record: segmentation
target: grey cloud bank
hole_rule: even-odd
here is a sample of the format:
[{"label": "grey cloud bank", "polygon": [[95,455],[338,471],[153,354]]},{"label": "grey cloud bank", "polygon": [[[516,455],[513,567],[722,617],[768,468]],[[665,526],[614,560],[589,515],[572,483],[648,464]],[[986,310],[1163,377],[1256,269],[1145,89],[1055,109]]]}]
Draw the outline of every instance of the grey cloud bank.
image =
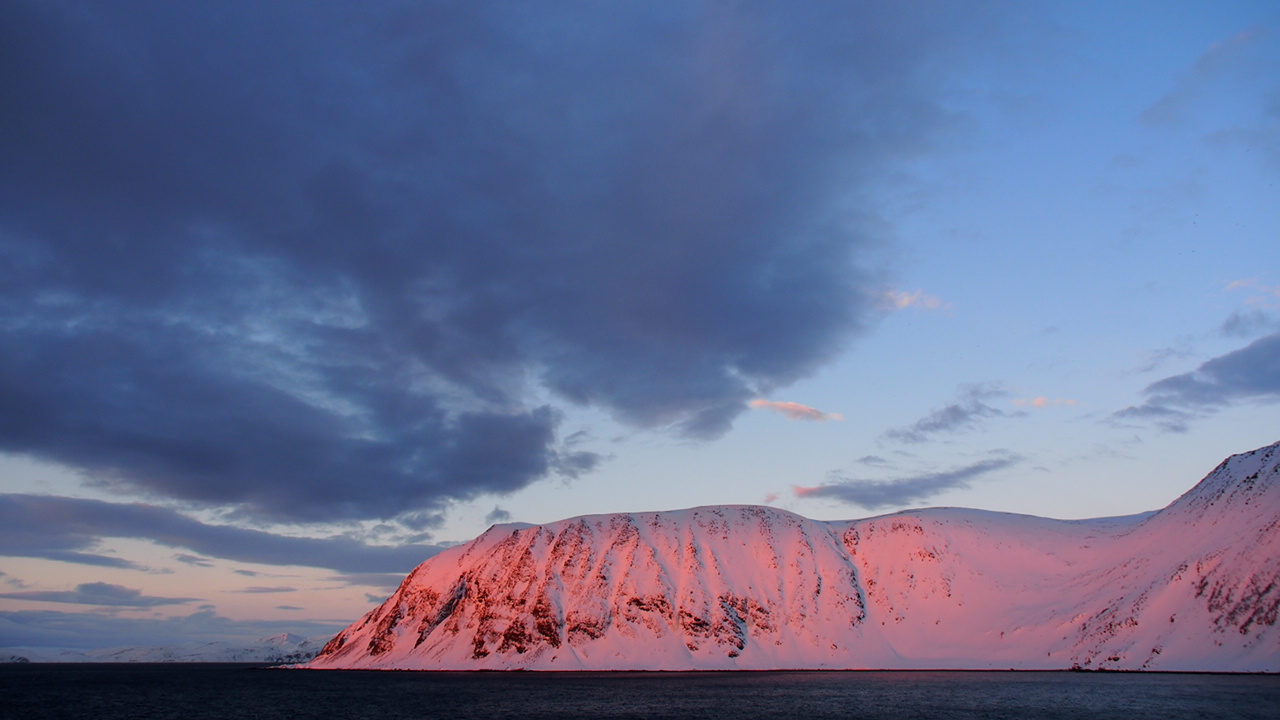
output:
[{"label": "grey cloud bank", "polygon": [[[406,543],[392,547],[372,545],[347,537],[313,538],[278,535],[269,532],[203,523],[170,509],[152,506],[49,496],[0,494],[0,546],[6,555],[43,558],[92,565],[136,567],[132,564],[91,552],[103,538],[135,538],[149,540],[163,546],[184,549],[219,558],[250,563],[312,566],[357,575],[372,573],[404,573],[426,558],[442,550],[442,546]],[[190,564],[201,559],[184,553],[178,555],[179,561]]]},{"label": "grey cloud bank", "polygon": [[1280,333],[1263,336],[1244,347],[1204,362],[1194,371],[1168,377],[1151,384],[1142,391],[1147,398],[1143,404],[1126,408],[1113,414],[1112,420],[1127,420],[1152,421],[1170,432],[1185,432],[1193,419],[1236,403],[1251,401],[1274,402],[1280,399]]},{"label": "grey cloud bank", "polygon": [[970,482],[980,477],[1012,466],[1021,461],[1021,456],[1002,454],[998,456],[954,469],[886,480],[874,480],[847,478],[839,478],[834,482],[814,487],[796,488],[796,494],[801,497],[834,499],[872,510],[880,508],[914,504],[923,502],[932,497],[951,489],[969,487]]},{"label": "grey cloud bank", "polygon": [[[625,423],[708,439],[723,434],[752,398],[811,374],[861,331],[877,312],[879,239],[851,197],[890,163],[921,151],[950,119],[931,93],[951,43],[976,41],[981,18],[935,5],[927,13],[883,3],[730,6],[641,2],[589,4],[78,3],[13,1],[0,6],[0,102],[7,110],[0,157],[0,448],[80,469],[98,486],[224,509],[271,522],[315,522],[439,512],[453,501],[514,491],[548,475],[589,473],[603,457],[560,441],[565,406],[601,406]],[[197,527],[165,515],[154,537],[172,546],[332,564],[372,551],[324,546],[337,560],[316,560],[307,542],[269,537],[255,550],[242,531]],[[118,561],[86,551],[100,524],[58,538],[24,525],[12,550],[106,565]],[[149,512],[135,507],[82,506],[97,518]],[[534,389],[549,390],[553,405],[531,401]]]},{"label": "grey cloud bank", "polygon": [[974,385],[962,389],[960,396],[956,401],[933,412],[909,426],[890,430],[885,433],[886,438],[896,441],[914,444],[923,443],[935,435],[952,433],[976,428],[985,418],[1002,417],[1021,414],[1002,411],[985,402],[990,399],[1008,396],[1007,392],[994,385]]},{"label": "grey cloud bank", "polygon": [[198,598],[162,597],[145,595],[139,590],[102,582],[78,584],[72,591],[26,591],[6,593],[0,593],[0,598],[5,598],[32,601],[95,605],[100,606],[142,608],[173,604],[183,604],[200,600]]},{"label": "grey cloud bank", "polygon": [[[254,621],[232,620],[206,608],[189,615],[162,619],[114,617],[100,613],[84,613],[49,611],[0,611],[0,636],[8,648],[25,646],[88,649],[130,646],[138,647],[174,645],[175,639],[191,642],[223,641],[234,638],[249,640],[280,633],[280,621]],[[340,622],[302,620],[287,623],[293,632],[310,636],[334,634],[343,627]]]}]

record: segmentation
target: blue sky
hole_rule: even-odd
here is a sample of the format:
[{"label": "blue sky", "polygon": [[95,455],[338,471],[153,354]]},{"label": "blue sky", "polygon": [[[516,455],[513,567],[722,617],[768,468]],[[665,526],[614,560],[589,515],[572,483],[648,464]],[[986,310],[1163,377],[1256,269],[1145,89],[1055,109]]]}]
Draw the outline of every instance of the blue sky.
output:
[{"label": "blue sky", "polygon": [[1280,10],[1272,3],[428,3],[11,3],[0,11],[5,128],[0,153],[0,645],[90,646],[335,630],[381,599],[418,561],[499,521],[545,522],[577,514],[763,502],[817,518],[849,518],[938,504],[1071,518],[1134,513],[1165,506],[1226,456],[1280,440]]}]

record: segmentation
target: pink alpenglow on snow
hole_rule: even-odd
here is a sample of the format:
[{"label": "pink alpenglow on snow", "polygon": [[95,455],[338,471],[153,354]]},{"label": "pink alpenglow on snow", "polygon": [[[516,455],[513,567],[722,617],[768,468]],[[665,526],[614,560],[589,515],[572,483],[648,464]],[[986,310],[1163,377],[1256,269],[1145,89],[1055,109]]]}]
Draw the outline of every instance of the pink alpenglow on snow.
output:
[{"label": "pink alpenglow on snow", "polygon": [[1186,494],[1162,510],[1129,517],[1069,521],[965,509],[925,509],[854,521],[820,522],[768,507],[722,506],[675,511],[588,516],[542,525],[495,525],[475,540],[435,556],[414,570],[391,598],[331,640],[310,668],[604,670],[958,668],[1280,671],[1280,635],[1275,627],[1280,599],[1280,443],[1229,458]]}]

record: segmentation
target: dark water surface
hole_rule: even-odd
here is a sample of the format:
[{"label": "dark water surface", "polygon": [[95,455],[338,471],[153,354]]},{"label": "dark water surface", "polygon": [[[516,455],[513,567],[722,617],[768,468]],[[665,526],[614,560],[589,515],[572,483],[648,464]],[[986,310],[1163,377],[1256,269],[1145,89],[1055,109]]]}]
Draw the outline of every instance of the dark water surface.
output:
[{"label": "dark water surface", "polygon": [[407,718],[996,718],[1253,718],[1280,719],[1280,676],[1175,674],[1010,672],[830,672],[582,673],[440,673],[278,670],[239,664],[0,664],[0,718],[114,719],[119,718],[364,718],[384,720]]}]

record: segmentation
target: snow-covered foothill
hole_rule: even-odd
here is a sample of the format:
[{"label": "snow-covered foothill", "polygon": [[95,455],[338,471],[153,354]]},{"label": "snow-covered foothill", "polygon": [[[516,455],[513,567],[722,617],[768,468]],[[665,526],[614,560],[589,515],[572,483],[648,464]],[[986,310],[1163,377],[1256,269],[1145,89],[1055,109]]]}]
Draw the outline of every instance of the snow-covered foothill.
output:
[{"label": "snow-covered foothill", "polygon": [[957,668],[1280,671],[1280,636],[1275,627],[1280,599],[1280,449],[1278,444],[1229,458],[1190,491],[1162,510],[1128,517],[1073,521],[955,508],[915,510],[862,520],[821,522],[765,506],[714,506],[675,511],[585,516],[542,525],[496,525],[471,542],[449,549],[415,568],[392,597],[331,640],[309,668],[603,670]]}]

